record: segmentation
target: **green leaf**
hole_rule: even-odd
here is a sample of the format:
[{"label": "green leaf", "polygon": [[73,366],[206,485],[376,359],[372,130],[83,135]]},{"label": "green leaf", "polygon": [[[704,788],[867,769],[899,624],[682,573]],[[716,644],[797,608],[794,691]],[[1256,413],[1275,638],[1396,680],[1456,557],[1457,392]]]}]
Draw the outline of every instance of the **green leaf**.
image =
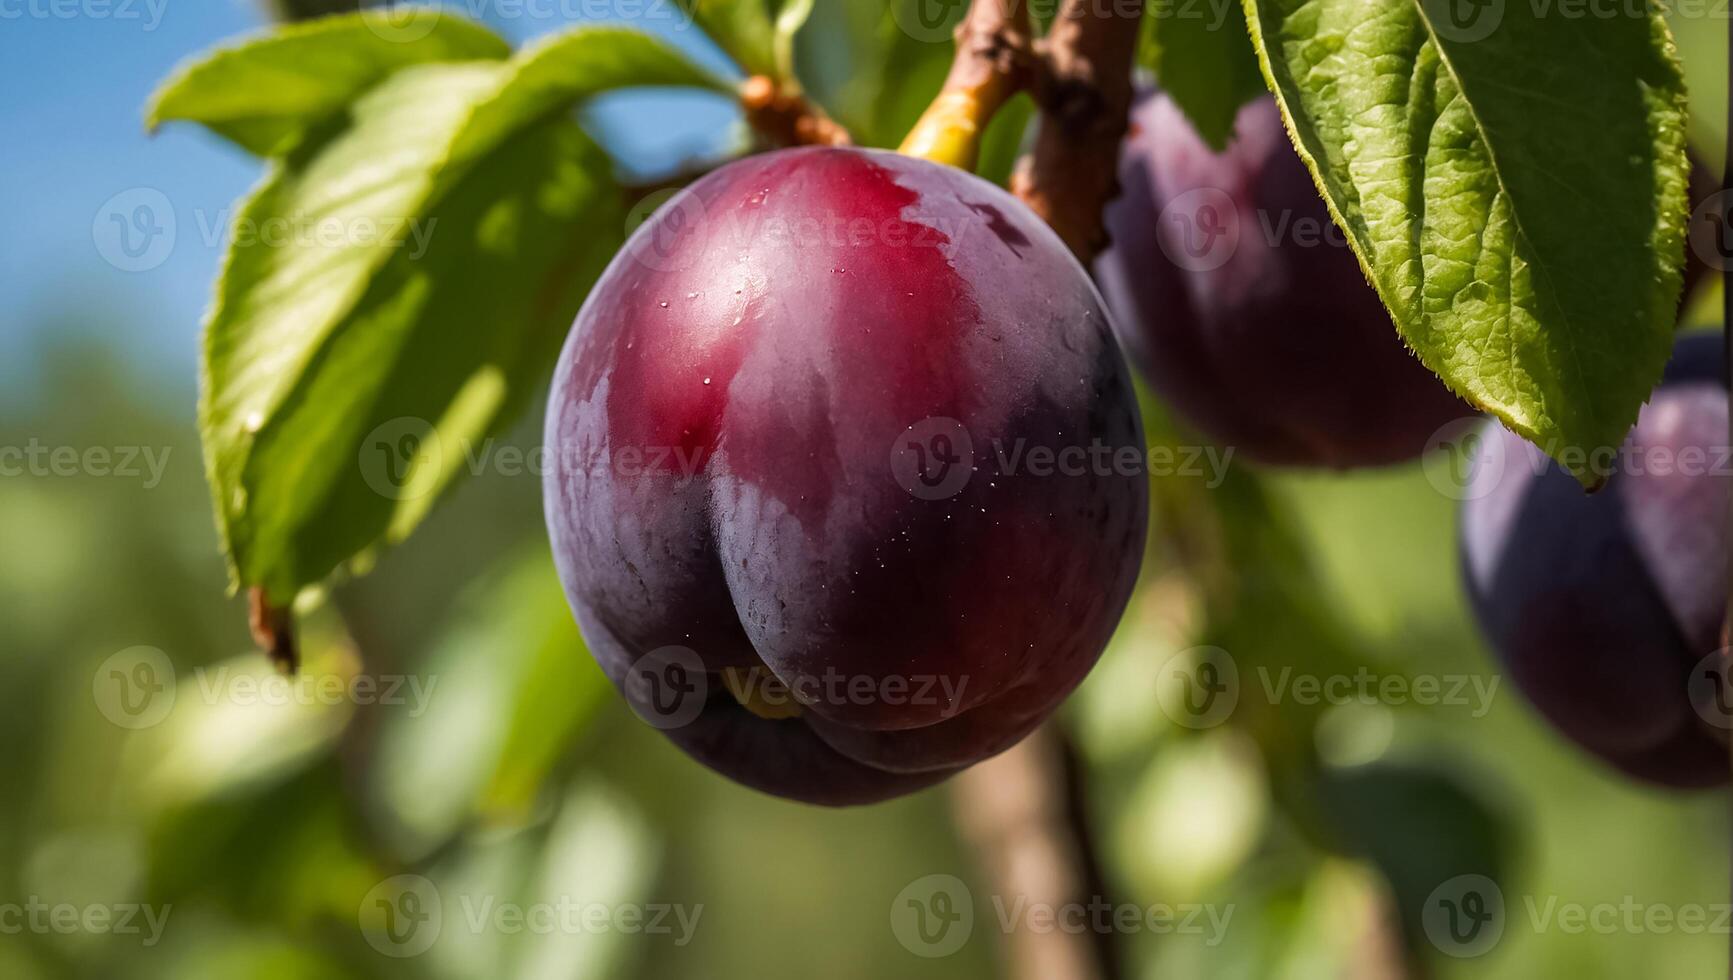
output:
[{"label": "green leaf", "polygon": [[773,25],[767,0],[680,0],[681,6],[698,26],[747,74],[779,77],[777,27]]},{"label": "green leaf", "polygon": [[188,121],[200,123],[257,155],[273,155],[285,151],[307,128],[339,111],[390,74],[404,67],[428,62],[503,59],[511,54],[508,45],[490,30],[456,16],[444,15],[430,22],[429,32],[410,41],[393,31],[387,14],[369,13],[326,18],[280,28],[183,65],[155,92],[146,110],[147,125],[153,130],[165,121]]},{"label": "green leaf", "polygon": [[882,2],[819,5],[802,37],[799,60],[801,79],[819,102],[832,109],[861,145],[897,147],[941,88],[953,57],[950,16],[924,31],[922,0],[886,0]]},{"label": "green leaf", "polygon": [[1468,29],[1449,17],[1441,0],[1244,0],[1262,63],[1303,156],[1406,341],[1453,388],[1553,455],[1619,445],[1667,360],[1680,289],[1687,213],[1684,88],[1673,45],[1659,13],[1613,11],[1598,17],[1547,16],[1548,6],[1484,4]]},{"label": "green leaf", "polygon": [[412,855],[434,850],[471,822],[515,822],[533,812],[551,775],[570,750],[574,738],[607,699],[612,687],[587,654],[546,550],[524,559],[514,559],[504,575],[491,576],[465,600],[421,676],[436,681],[422,711],[394,711],[381,726],[377,771],[369,783],[379,813],[391,822],[393,834]]},{"label": "green leaf", "polygon": [[512,59],[497,91],[477,106],[460,138],[452,145],[451,155],[460,160],[484,151],[505,134],[525,122],[568,109],[573,103],[608,91],[631,87],[672,87],[705,89],[732,99],[734,86],[699,67],[670,46],[636,30],[613,28],[585,28],[554,35],[526,47]]},{"label": "green leaf", "polygon": [[607,175],[611,162],[562,112],[586,96],[626,85],[704,85],[711,79],[663,44],[633,31],[595,29],[555,37],[508,61],[415,66],[390,76],[281,160],[242,210],[206,331],[201,421],[209,478],[234,576],[281,607],[350,558],[407,536],[492,432],[510,417],[551,363],[584,295],[624,237],[623,200]]},{"label": "green leaf", "polygon": [[302,674],[293,681],[279,676],[268,662],[254,654],[237,656],[181,677],[169,694],[170,713],[159,727],[145,729],[128,749],[128,801],[152,811],[274,784],[326,758],[353,717],[356,705],[348,698],[312,698],[304,692],[322,690],[349,690],[362,670],[354,650],[322,633],[307,644]]},{"label": "green leaf", "polygon": [[1248,39],[1244,11],[1235,3],[1203,3],[1198,0],[1150,0],[1144,22],[1138,62],[1155,73],[1162,88],[1173,98],[1202,137],[1218,151],[1224,149],[1232,133],[1238,108],[1267,91],[1255,50]]},{"label": "green leaf", "polygon": [[1472,787],[1485,779],[1471,783],[1441,764],[1387,759],[1353,768],[1325,770],[1316,784],[1336,850],[1371,860],[1387,880],[1408,948],[1425,953],[1430,947],[1425,929],[1426,905],[1444,884],[1465,875],[1480,875],[1496,883],[1505,879],[1511,833],[1502,817]]}]

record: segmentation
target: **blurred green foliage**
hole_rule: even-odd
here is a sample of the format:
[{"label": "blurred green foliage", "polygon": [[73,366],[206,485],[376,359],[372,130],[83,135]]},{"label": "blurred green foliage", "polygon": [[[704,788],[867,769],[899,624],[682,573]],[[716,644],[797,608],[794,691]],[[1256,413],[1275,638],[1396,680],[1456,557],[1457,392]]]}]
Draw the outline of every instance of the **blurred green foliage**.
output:
[{"label": "blurred green foliage", "polygon": [[[0,479],[7,666],[0,723],[13,750],[0,765],[0,899],[154,904],[172,909],[161,938],[24,933],[0,938],[0,967],[8,977],[705,977],[809,975],[814,963],[835,977],[995,975],[991,888],[956,837],[944,788],[868,810],[829,812],[767,799],[706,773],[624,709],[584,653],[546,562],[534,479],[490,474],[472,482],[367,578],[339,585],[310,622],[308,676],[406,681],[398,698],[244,704],[237,678],[267,676],[245,636],[239,602],[222,602],[223,569],[206,508],[186,387],[134,376],[92,340],[118,319],[93,313],[38,355],[39,393],[5,413],[0,445],[147,446],[169,455],[160,486],[113,476]],[[1553,736],[1505,686],[1481,718],[1467,705],[1360,704],[1325,709],[1313,724],[1242,709],[1232,723],[1196,731],[1173,723],[1158,702],[1158,678],[1174,656],[1204,640],[1230,646],[1244,673],[1263,663],[1310,671],[1497,678],[1466,617],[1456,585],[1453,507],[1415,469],[1352,477],[1288,476],[1232,491],[1285,518],[1301,577],[1273,562],[1240,587],[1306,597],[1318,607],[1246,634],[1197,635],[1207,605],[1153,565],[1118,639],[1066,713],[1088,759],[1092,802],[1116,900],[1141,906],[1195,902],[1233,911],[1225,941],[1137,931],[1122,937],[1141,976],[1339,976],[1360,958],[1386,889],[1418,889],[1464,853],[1498,852],[1508,911],[1505,939],[1481,960],[1423,954],[1435,976],[1707,975],[1723,956],[1719,936],[1536,929],[1547,902],[1711,906],[1724,901],[1724,815],[1714,796],[1670,798],[1614,778]],[[610,906],[668,903],[703,909],[690,939],[604,932],[546,935],[464,926],[482,902],[533,904],[539,896],[580,896]],[[891,901],[910,881],[955,873],[975,887],[978,935],[952,958],[921,960],[900,947],[890,930]],[[430,953],[385,957],[366,941],[366,896],[401,873],[438,882],[447,923]],[[140,644],[165,651],[176,672],[174,708],[159,725],[131,731],[105,716],[102,664]],[[1296,802],[1294,786],[1309,781],[1324,799]],[[1323,614],[1330,639],[1297,627]],[[511,437],[530,446],[533,423]]]},{"label": "blurred green foliage", "polygon": [[[159,938],[47,929],[0,933],[0,977],[201,978],[988,977],[1000,968],[993,889],[956,835],[945,787],[866,810],[824,811],[765,798],[703,771],[624,708],[586,655],[548,567],[537,479],[491,472],[460,486],[412,540],[383,554],[369,577],[336,583],[307,619],[307,687],[275,705],[226,580],[199,460],[190,378],[143,377],[105,342],[129,316],[97,305],[26,326],[43,344],[27,356],[31,388],[4,394],[0,447],[146,448],[167,461],[160,480],[87,474],[0,476],[0,739],[0,904],[148,905],[167,913]],[[1553,736],[1502,678],[1474,634],[1457,583],[1454,505],[1415,467],[1362,475],[1256,475],[1234,466],[1226,483],[1158,480],[1158,546],[1118,637],[1064,714],[1081,747],[1114,900],[1138,907],[1201,902],[1232,916],[1223,935],[1135,930],[1120,937],[1135,977],[1306,978],[1352,975],[1401,931],[1427,976],[1710,976],[1723,969],[1725,935],[1628,929],[1567,931],[1546,910],[1573,903],[1718,908],[1727,901],[1725,801],[1662,795],[1614,777]],[[942,76],[945,45],[914,41],[875,5],[820,3],[802,43],[810,87],[871,143],[893,143]],[[1256,704],[1259,667],[1319,676],[1454,677],[1498,684],[1488,704]],[[1441,873],[1496,874],[1508,906],[1503,940],[1484,957],[1458,960],[1429,945],[1412,918]],[[976,935],[950,958],[920,959],[890,929],[895,896],[931,874],[960,875],[975,893]],[[1228,650],[1242,673],[1242,710],[1227,724],[1189,729],[1163,708],[1161,679],[1203,644]],[[567,899],[603,908],[677,906],[691,918],[690,933],[510,929],[488,910]],[[146,728],[114,701],[114,665],[142,663],[138,648],[160,650],[174,676],[152,675],[172,707]],[[415,956],[389,937],[420,880],[439,893],[443,926]],[[1001,176],[1022,133],[1014,118],[994,133]],[[533,411],[501,444],[530,448],[538,435]],[[1150,406],[1152,441],[1188,439]]]}]

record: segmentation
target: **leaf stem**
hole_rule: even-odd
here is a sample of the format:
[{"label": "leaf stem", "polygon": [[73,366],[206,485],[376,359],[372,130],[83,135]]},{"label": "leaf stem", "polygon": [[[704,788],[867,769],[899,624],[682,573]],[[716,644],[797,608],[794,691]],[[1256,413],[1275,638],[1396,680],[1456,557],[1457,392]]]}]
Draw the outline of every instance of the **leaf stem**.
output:
[{"label": "leaf stem", "polygon": [[248,590],[250,628],[254,641],[266,654],[271,663],[283,674],[293,676],[299,669],[299,652],[294,630],[292,609],[272,605],[263,586],[255,586]]}]

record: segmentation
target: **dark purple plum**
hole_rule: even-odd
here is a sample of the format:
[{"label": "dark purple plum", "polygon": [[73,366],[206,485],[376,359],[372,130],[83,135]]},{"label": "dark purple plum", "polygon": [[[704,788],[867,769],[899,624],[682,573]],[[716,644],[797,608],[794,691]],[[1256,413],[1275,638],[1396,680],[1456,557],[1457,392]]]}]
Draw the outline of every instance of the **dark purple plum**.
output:
[{"label": "dark purple plum", "polygon": [[1615,460],[1605,460],[1608,483],[1592,495],[1530,443],[1488,422],[1462,520],[1463,563],[1470,600],[1485,634],[1515,682],[1563,735],[1631,776],[1667,786],[1715,786],[1728,780],[1728,752],[1718,709],[1703,697],[1714,697],[1715,685],[1692,675],[1719,646],[1728,592],[1728,513],[1733,484],[1727,475],[1728,401],[1720,337],[1698,335],[1680,341],[1664,379]]},{"label": "dark purple plum", "polygon": [[747,158],[709,174],[662,207],[631,239],[586,300],[557,367],[547,419],[546,514],[561,580],[594,656],[636,710],[696,759],[735,780],[776,795],[823,804],[867,803],[922,788],[1014,744],[1048,716],[1094,664],[1128,601],[1146,540],[1148,483],[1141,467],[1089,465],[1056,471],[1047,456],[1079,446],[1143,460],[1141,424],[1132,384],[1093,283],[1052,232],[1005,191],[957,169],[881,151],[806,147]]},{"label": "dark purple plum", "polygon": [[1106,212],[1113,245],[1097,262],[1096,271],[1127,352],[1159,395],[1206,436],[1255,460],[1269,464],[1341,468],[1390,464],[1418,458],[1437,429],[1472,412],[1407,349],[1291,144],[1272,97],[1262,97],[1240,110],[1230,146],[1219,155],[1206,144],[1168,95],[1153,92],[1139,97],[1119,166],[1122,195]]}]

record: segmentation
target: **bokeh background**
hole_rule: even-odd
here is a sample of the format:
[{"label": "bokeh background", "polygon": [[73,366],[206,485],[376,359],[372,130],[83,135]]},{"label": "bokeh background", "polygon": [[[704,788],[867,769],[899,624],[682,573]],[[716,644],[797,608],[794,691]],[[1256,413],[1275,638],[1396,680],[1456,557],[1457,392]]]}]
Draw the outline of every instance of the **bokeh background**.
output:
[{"label": "bokeh background", "polygon": [[[140,106],[176,62],[268,20],[254,0],[0,0],[0,447],[75,450],[80,462],[0,478],[0,978],[992,977],[1008,968],[996,883],[959,824],[959,794],[947,786],[873,808],[831,812],[764,798],[701,770],[628,712],[588,659],[550,572],[535,477],[490,471],[466,483],[408,544],[384,554],[370,575],[336,586],[306,625],[309,686],[272,698],[239,601],[228,597],[194,430],[198,332],[234,202],[259,176],[255,160],[191,127],[145,135]],[[1235,473],[1222,485],[1180,479],[1158,487],[1158,544],[1119,637],[1063,716],[1108,894],[1125,907],[1204,911],[1198,929],[1124,928],[1112,937],[1128,977],[1714,976],[1725,967],[1728,826],[1725,794],[1670,796],[1623,781],[1551,735],[1500,674],[1473,631],[1457,579],[1456,502],[1419,466],[1352,476]],[[940,83],[950,52],[878,0],[821,0],[799,50],[809,87],[866,142],[893,145]],[[710,96],[626,93],[587,108],[588,124],[636,180],[727,152],[744,138],[734,108]],[[622,21],[658,34],[722,72],[728,62],[667,3],[455,3],[516,42],[587,20]],[[1500,935],[1473,949],[1438,939],[1418,914],[1433,891],[1461,873],[1487,874],[1504,900]],[[1717,163],[1726,76],[1721,19],[1676,17],[1693,84],[1699,148]],[[898,935],[899,902],[950,874],[975,910],[972,934],[947,956]],[[1198,664],[1200,646],[1224,649],[1239,672],[1238,709],[1222,724],[1181,724],[1164,679]],[[401,897],[402,874],[437,884],[444,921],[422,948],[378,943],[377,896]],[[117,250],[111,218],[142,190],[166,195],[174,216],[173,246],[142,270]],[[611,927],[518,930],[492,912],[564,900],[609,911]],[[1371,678],[1373,696],[1311,706],[1265,693],[1284,677]],[[986,168],[1003,176],[1029,112],[1021,103],[995,126]],[[92,927],[83,912],[138,906],[168,917],[159,930]],[[75,907],[79,923],[32,926],[14,910]],[[87,465],[91,448],[137,459],[133,476]],[[667,933],[628,932],[620,911],[666,916]],[[1693,325],[1719,328],[1712,294],[1691,304]],[[1181,438],[1151,403],[1151,438]],[[506,441],[534,447],[533,418]],[[1576,924],[1571,908],[1622,910]],[[1376,696],[1387,679],[1412,696]]]}]

